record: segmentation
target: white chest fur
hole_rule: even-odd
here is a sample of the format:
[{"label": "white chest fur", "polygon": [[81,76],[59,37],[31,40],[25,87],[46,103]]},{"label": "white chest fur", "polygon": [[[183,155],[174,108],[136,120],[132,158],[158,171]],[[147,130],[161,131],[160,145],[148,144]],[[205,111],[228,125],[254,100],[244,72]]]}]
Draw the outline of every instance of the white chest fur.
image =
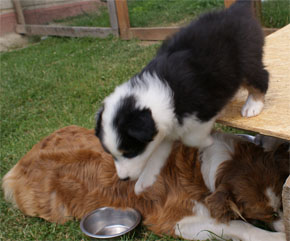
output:
[{"label": "white chest fur", "polygon": [[223,133],[218,132],[213,134],[213,144],[210,146],[203,149],[202,148],[201,154],[201,158],[202,162],[201,167],[201,171],[206,185],[212,193],[213,191],[214,193],[215,187],[216,173],[220,164],[221,164],[225,161],[229,160],[231,157],[231,155],[234,151],[234,145],[235,139],[239,138],[234,136]]}]

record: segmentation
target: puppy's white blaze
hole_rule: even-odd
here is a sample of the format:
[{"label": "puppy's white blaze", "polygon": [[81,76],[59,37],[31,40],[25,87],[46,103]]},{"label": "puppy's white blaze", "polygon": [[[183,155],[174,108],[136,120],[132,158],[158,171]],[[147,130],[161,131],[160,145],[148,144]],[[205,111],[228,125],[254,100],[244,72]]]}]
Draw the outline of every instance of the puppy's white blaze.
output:
[{"label": "puppy's white blaze", "polygon": [[202,148],[201,160],[202,162],[201,167],[201,171],[206,185],[212,193],[215,189],[215,186],[216,174],[218,167],[225,161],[230,160],[231,156],[231,155],[234,151],[234,140],[240,138],[234,136],[223,133],[222,133],[217,132],[212,135],[213,139],[213,144],[210,146],[203,149]]},{"label": "puppy's white blaze", "polygon": [[248,97],[246,102],[242,108],[241,112],[242,116],[247,117],[252,117],[258,115],[262,110],[264,106],[264,102],[261,100],[255,100],[253,96],[253,95],[250,94]]},{"label": "puppy's white blaze", "polygon": [[281,203],[281,198],[275,194],[275,193],[271,187],[268,187],[265,192],[265,194],[267,197],[269,201],[269,205],[274,209],[274,211],[278,212],[279,216],[279,219],[273,222],[272,225],[273,229],[279,232],[285,232],[285,227],[283,221],[283,212],[280,211]]},{"label": "puppy's white blaze", "polygon": [[275,231],[280,232],[285,232],[285,226],[283,220],[283,212],[279,210],[278,212],[279,216],[279,219],[274,221],[272,224],[272,227]]},{"label": "puppy's white blaze", "polygon": [[269,202],[269,205],[276,211],[278,211],[281,205],[281,201],[279,196],[277,196],[271,187],[268,187],[265,192],[265,194],[268,198]]},{"label": "puppy's white blaze", "polygon": [[135,160],[135,161],[129,159],[123,158],[117,158],[119,159],[115,161],[115,165],[118,176],[122,179],[129,177],[131,180],[135,180],[138,178],[142,171],[146,162],[138,161]]},{"label": "puppy's white blaze", "polygon": [[135,92],[138,97],[137,101],[137,105],[141,108],[145,107],[150,109],[154,120],[156,125],[159,132],[165,133],[166,136],[172,131],[173,125],[177,122],[174,113],[174,109],[172,101],[173,95],[172,91],[167,83],[161,81],[155,73],[151,74],[149,72],[145,72],[141,77],[143,79],[138,81],[144,83],[138,88],[137,88]]},{"label": "puppy's white blaze", "polygon": [[205,240],[211,237],[212,233],[217,235],[225,239],[231,238],[235,240],[254,241],[286,241],[285,233],[279,232],[270,232],[253,226],[240,220],[235,220],[231,221],[227,224],[219,223],[214,219],[209,216],[209,212],[203,204],[196,202],[195,205],[196,205],[193,209],[194,215],[186,217],[182,219],[176,224],[175,229],[175,234],[183,238],[191,240]]}]

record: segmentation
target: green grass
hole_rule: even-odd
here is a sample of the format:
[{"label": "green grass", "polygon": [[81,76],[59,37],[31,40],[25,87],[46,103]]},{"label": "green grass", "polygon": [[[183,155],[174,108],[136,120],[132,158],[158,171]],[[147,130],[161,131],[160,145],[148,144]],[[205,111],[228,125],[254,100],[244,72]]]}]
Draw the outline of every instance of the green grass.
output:
[{"label": "green grass", "polygon": [[[1,84],[0,102],[1,106],[1,177],[36,143],[42,138],[55,130],[65,126],[73,124],[90,128],[94,128],[94,115],[104,97],[112,91],[114,87],[138,72],[152,56],[155,51],[155,46],[141,46],[135,41],[121,41],[113,38],[104,40],[88,39],[49,38],[37,45],[13,52],[0,54]],[[11,208],[3,199],[3,194],[1,189],[0,214],[0,240],[78,240],[85,238],[81,233],[77,222],[71,222],[63,226],[49,223],[37,218],[24,217],[20,212]]]},{"label": "green grass", "polygon": [[[157,26],[180,25],[187,23],[205,10],[223,8],[223,0],[153,0],[129,0],[128,5],[129,15],[131,27],[150,27]],[[110,27],[109,15],[106,7],[101,7],[99,12],[95,13],[86,13],[78,16],[66,18],[66,19],[53,21],[56,23],[71,26],[81,26]]]},{"label": "green grass", "polygon": [[290,0],[266,0],[262,2],[262,17],[261,21],[263,25],[263,26],[271,28],[280,28],[290,23]]},{"label": "green grass", "polygon": [[[35,142],[55,129],[71,124],[82,125],[91,129],[94,124],[94,113],[102,99],[113,90],[116,85],[138,72],[152,56],[155,51],[155,46],[144,47],[133,41],[128,42],[115,39],[100,40],[90,39],[49,38],[38,45],[12,52],[0,54],[1,78],[1,153],[5,154],[4,159],[16,162],[18,158],[26,152]],[[2,166],[1,175],[9,169]]]},{"label": "green grass", "polygon": [[[128,0],[128,8],[131,27],[145,27],[168,26],[180,26],[186,24],[199,15],[204,12],[213,9],[222,9],[224,5],[224,0]],[[266,0],[262,2],[262,16],[261,21],[263,26],[271,28],[280,28],[290,23],[290,0]],[[55,23],[71,26],[110,27],[109,14],[106,6],[102,6],[97,13],[85,13],[81,15],[60,20],[56,20]]]},{"label": "green grass", "polygon": [[[112,91],[115,86],[128,79],[142,69],[155,53],[158,44],[148,46],[144,46],[137,41],[123,41],[113,38],[103,40],[88,38],[79,39],[59,38],[49,38],[36,45],[16,51],[0,54],[1,84],[0,102],[1,106],[1,164],[1,179],[13,165],[43,137],[62,127],[74,124],[88,128],[94,128],[94,115],[104,97]],[[52,224],[38,218],[26,217],[18,210],[13,209],[11,205],[4,202],[2,189],[0,195],[0,240],[88,240],[80,231],[78,221],[72,221],[62,225]],[[175,239],[168,237],[160,238],[141,227],[132,235],[123,237],[123,240],[163,240],[170,241]]]},{"label": "green grass", "polygon": [[177,25],[182,25],[187,23],[201,13],[207,10],[214,9],[219,9],[223,8],[224,0],[159,0],[129,0],[128,4],[130,23],[132,27],[145,27]]},{"label": "green grass", "polygon": [[60,20],[56,20],[53,22],[61,25],[72,26],[77,26],[96,27],[110,27],[109,13],[108,12],[107,7],[103,6],[101,6],[98,12],[94,13],[85,13],[81,15],[70,17]]},{"label": "green grass", "polygon": [[[20,50],[0,54],[0,73],[1,77],[0,88],[1,126],[0,178],[36,143],[42,138],[55,130],[65,126],[74,124],[88,128],[94,128],[94,115],[104,97],[112,91],[114,87],[132,76],[142,69],[154,54],[158,44],[146,46],[137,41],[123,41],[113,38],[109,38],[104,40],[88,38],[79,39],[59,38],[49,38],[36,45]],[[64,225],[52,224],[38,218],[27,217],[3,200],[3,194],[1,189],[0,194],[0,240],[88,240],[80,231],[78,221],[71,221]],[[174,1],[168,1],[168,5],[174,6],[177,15],[184,11],[184,18],[173,17],[174,13],[166,14],[156,7],[155,14],[159,13],[158,21],[148,13],[151,0],[147,1],[129,2],[129,11],[136,10],[130,14],[137,26],[152,26],[184,22],[192,12],[184,4],[184,9],[178,9]],[[169,237],[160,238],[148,231],[144,227],[140,227],[133,235],[122,237],[122,240],[175,240]],[[140,7],[146,12],[147,20],[137,21]],[[241,131],[217,124],[216,128],[236,133]],[[202,1],[201,5],[217,1]],[[155,5],[160,4],[156,0]],[[189,3],[194,4],[194,0]]]}]

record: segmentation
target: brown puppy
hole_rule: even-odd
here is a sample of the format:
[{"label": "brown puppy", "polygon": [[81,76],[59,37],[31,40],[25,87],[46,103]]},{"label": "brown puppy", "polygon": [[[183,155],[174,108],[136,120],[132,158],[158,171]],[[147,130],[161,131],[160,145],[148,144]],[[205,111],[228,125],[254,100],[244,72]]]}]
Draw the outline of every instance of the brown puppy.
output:
[{"label": "brown puppy", "polygon": [[219,165],[214,176],[215,187],[212,191],[207,178],[203,179],[204,170],[213,149],[204,149],[200,163],[198,150],[176,143],[166,164],[154,185],[138,196],[134,195],[134,181],[121,181],[117,176],[112,157],[102,150],[102,146],[94,135],[94,131],[75,126],[69,126],[55,132],[34,146],[6,175],[3,179],[3,187],[6,199],[11,201],[24,213],[31,216],[38,216],[52,222],[64,223],[73,217],[80,218],[90,211],[103,206],[119,207],[120,208],[131,207],[139,210],[143,217],[143,222],[150,230],[160,235],[164,234],[183,237],[189,239],[207,239],[209,234],[203,230],[208,230],[224,236],[245,240],[285,240],[285,234],[281,232],[270,232],[262,230],[240,220],[234,220],[240,216],[246,219],[257,219],[270,222],[274,221],[277,210],[281,205],[280,201],[283,182],[286,178],[289,169],[285,168],[288,162],[283,155],[288,152],[281,149],[278,154],[272,153],[265,153],[261,148],[234,137],[222,134],[213,135],[217,147],[222,143],[228,144],[224,139],[230,139],[234,146],[233,154],[221,147],[217,149],[217,156],[222,157],[218,152],[226,152],[233,158],[224,160]]}]

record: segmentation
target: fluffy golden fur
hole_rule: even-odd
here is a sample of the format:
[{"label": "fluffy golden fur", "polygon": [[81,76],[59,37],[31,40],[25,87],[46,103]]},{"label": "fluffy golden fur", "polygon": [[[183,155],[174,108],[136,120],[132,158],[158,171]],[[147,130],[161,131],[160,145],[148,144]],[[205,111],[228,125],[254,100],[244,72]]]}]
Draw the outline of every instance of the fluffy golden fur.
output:
[{"label": "fluffy golden fur", "polygon": [[[250,143],[242,142],[237,144],[233,160],[228,160],[222,164],[217,176],[215,192],[211,193],[204,182],[200,168],[201,164],[199,157],[198,150],[176,143],[166,165],[162,170],[155,183],[141,194],[136,196],[134,192],[134,181],[121,181],[117,176],[112,157],[104,151],[99,141],[94,135],[94,131],[75,126],[69,126],[56,131],[35,145],[3,178],[3,187],[6,199],[12,202],[24,213],[30,216],[38,216],[51,222],[63,223],[72,218],[82,218],[86,213],[103,206],[108,206],[122,208],[131,207],[139,210],[143,218],[143,223],[151,230],[157,234],[177,235],[175,229],[177,222],[188,216],[196,215],[195,204],[200,203],[207,207],[213,218],[225,222],[239,218],[229,201],[233,203],[243,217],[269,221],[273,221],[273,217],[267,219],[262,215],[270,215],[272,211],[268,205],[269,200],[262,194],[261,190],[268,185],[275,183],[275,192],[280,193],[288,169],[283,150],[275,160],[275,153],[264,153],[262,149]],[[262,183],[256,173],[267,170],[262,181],[266,184],[262,187],[254,183]],[[234,159],[241,163],[241,168],[234,164]],[[258,158],[254,161],[255,156],[261,156],[262,159]],[[266,162],[273,163],[265,166]],[[255,167],[249,169],[249,165]],[[254,203],[255,209],[251,208]]]}]

